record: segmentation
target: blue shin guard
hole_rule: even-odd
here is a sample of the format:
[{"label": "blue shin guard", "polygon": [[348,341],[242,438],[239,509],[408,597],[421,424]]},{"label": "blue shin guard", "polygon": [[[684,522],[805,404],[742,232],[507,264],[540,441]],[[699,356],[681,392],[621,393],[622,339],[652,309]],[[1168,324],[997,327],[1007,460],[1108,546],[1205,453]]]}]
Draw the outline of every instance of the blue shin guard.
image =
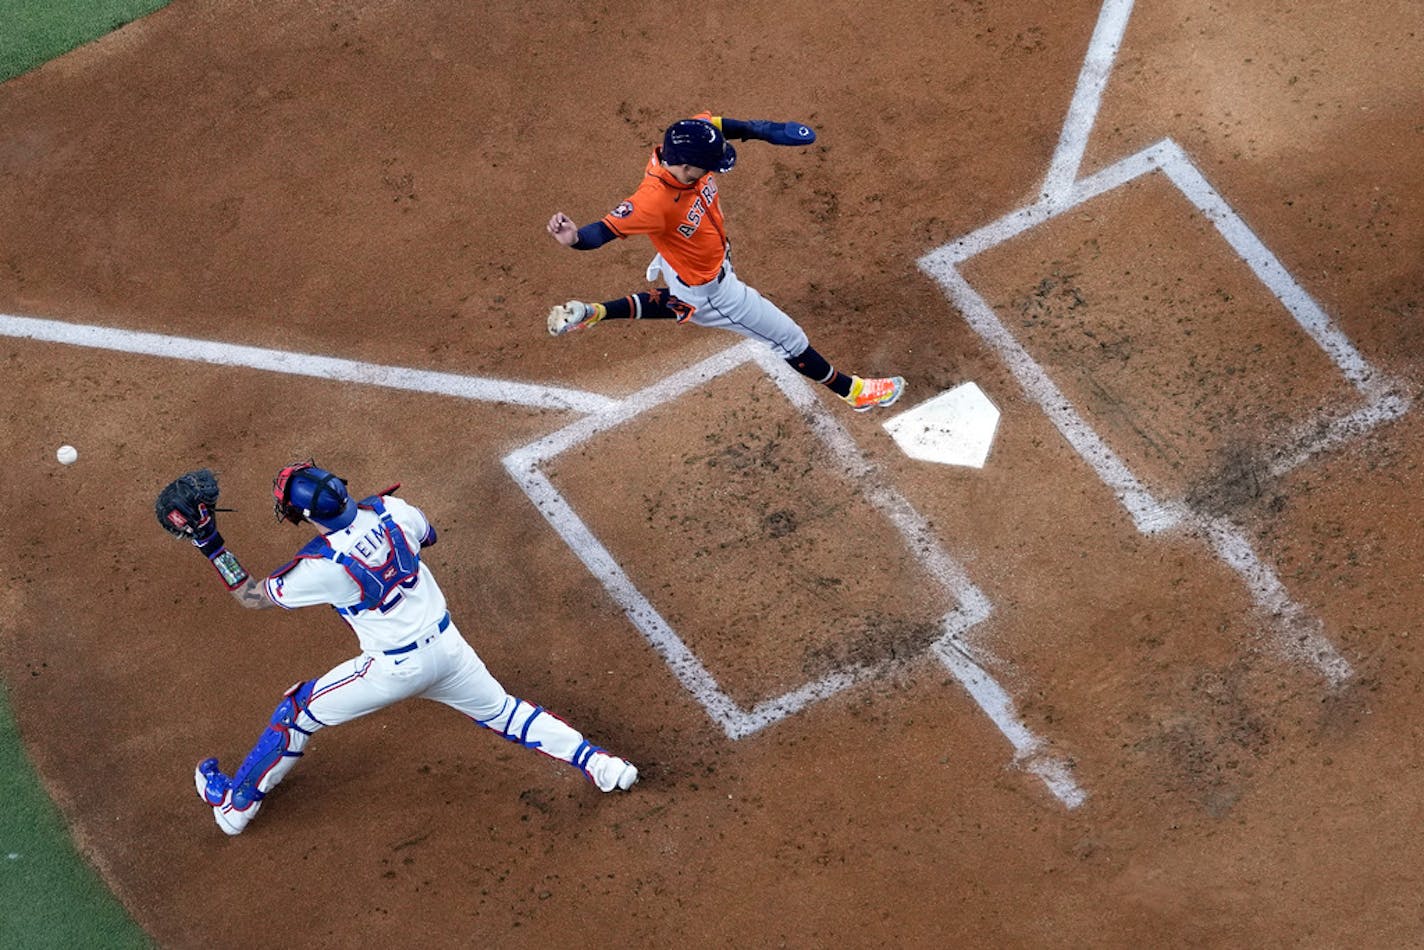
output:
[{"label": "blue shin guard", "polygon": [[244,761],[231,778],[231,808],[242,813],[251,805],[261,801],[267,792],[281,781],[303,754],[303,750],[311,735],[325,725],[311,715],[308,705],[314,685],[314,680],[292,686],[272,715],[270,723]]}]

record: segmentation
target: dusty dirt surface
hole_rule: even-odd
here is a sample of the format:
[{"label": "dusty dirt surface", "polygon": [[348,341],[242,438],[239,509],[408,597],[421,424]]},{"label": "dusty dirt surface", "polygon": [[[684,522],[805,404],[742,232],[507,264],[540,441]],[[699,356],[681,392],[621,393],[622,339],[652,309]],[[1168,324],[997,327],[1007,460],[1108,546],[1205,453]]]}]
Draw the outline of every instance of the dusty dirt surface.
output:
[{"label": "dusty dirt surface", "polygon": [[[904,458],[873,415],[825,407],[993,607],[963,643],[1088,797],[1073,809],[1056,797],[928,647],[950,602],[774,384],[750,363],[557,458],[545,473],[737,704],[747,707],[840,669],[871,665],[882,673],[735,741],[708,715],[500,464],[507,453],[578,420],[579,414],[3,336],[0,351],[7,389],[0,659],[26,745],[81,845],[144,928],[164,947],[321,943],[444,946],[1410,946],[1424,933],[1421,769],[1424,427],[1415,408],[1279,471],[1302,429],[1355,410],[1360,396],[1190,203],[1158,174],[1110,192],[969,262],[963,273],[1059,389],[1150,490],[1234,529],[1350,671],[1336,683],[1303,658],[1200,525],[1148,536],[916,261],[925,253],[1038,198],[1099,13],[1096,2],[666,6],[657,4],[258,3],[180,3],[0,88],[0,313],[627,396],[736,342],[693,326],[608,324],[556,341],[542,327],[550,304],[641,289],[645,242],[570,254],[542,231],[556,209],[586,223],[629,194],[665,124],[694,111],[808,121],[821,136],[809,150],[746,143],[721,189],[741,275],[799,318],[820,350],[847,370],[908,377],[907,408],[971,379],[1004,411],[986,468],[956,470]],[[1424,43],[1409,5],[1138,3],[1082,160],[1084,175],[1170,137],[1403,401],[1423,383],[1424,133],[1417,107]],[[351,655],[355,640],[329,611],[245,612],[152,520],[152,495],[174,473],[209,464],[225,484],[224,535],[252,570],[277,567],[306,537],[268,518],[272,472],[309,453],[369,491],[399,480],[442,530],[430,561],[464,631],[510,691],[547,705],[643,769],[633,793],[604,797],[572,769],[507,744],[434,704],[404,704],[323,734],[246,834],[228,841],[193,795],[191,769],[205,755],[238,761],[287,687]],[[76,466],[53,461],[60,442],[80,448]]]}]

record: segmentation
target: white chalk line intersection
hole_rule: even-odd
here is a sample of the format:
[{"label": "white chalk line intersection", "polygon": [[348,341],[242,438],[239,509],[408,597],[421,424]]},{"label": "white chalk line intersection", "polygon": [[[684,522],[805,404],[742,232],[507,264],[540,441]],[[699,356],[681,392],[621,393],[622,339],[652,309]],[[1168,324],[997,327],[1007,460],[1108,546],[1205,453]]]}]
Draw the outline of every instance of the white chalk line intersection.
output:
[{"label": "white chalk line intersection", "polygon": [[1307,621],[1305,609],[1291,600],[1274,572],[1259,559],[1239,528],[1192,511],[1182,501],[1158,501],[1084,418],[959,271],[959,264],[1087,201],[1149,173],[1161,171],[1208,220],[1363,397],[1365,404],[1340,418],[1300,425],[1289,447],[1269,468],[1272,475],[1283,474],[1311,457],[1403,414],[1412,403],[1399,386],[1375,371],[1242,220],[1215,191],[1175,143],[1164,140],[1076,184],[1067,195],[1018,210],[922,257],[920,268],[937,281],[973,329],[998,352],[1026,393],[1035,400],[1069,443],[1115,493],[1141,532],[1148,535],[1187,525],[1210,539],[1217,555],[1241,577],[1275,630],[1275,640],[1283,654],[1315,667],[1333,687],[1352,676],[1351,666],[1324,637],[1322,623]]}]

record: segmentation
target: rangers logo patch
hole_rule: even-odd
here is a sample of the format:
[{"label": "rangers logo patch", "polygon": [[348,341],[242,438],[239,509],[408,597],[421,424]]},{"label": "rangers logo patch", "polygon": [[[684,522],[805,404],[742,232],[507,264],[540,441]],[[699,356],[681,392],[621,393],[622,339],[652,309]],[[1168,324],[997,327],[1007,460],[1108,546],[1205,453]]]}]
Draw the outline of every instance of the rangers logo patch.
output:
[{"label": "rangers logo patch", "polygon": [[633,213],[634,207],[631,201],[626,200],[621,203],[611,212],[612,216],[620,218],[627,218]]}]

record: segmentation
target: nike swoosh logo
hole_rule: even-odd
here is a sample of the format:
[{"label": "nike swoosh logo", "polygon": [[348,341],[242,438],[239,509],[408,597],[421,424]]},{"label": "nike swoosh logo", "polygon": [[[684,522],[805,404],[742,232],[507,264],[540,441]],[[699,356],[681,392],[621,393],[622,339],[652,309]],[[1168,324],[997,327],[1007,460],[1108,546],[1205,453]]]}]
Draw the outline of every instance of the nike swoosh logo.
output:
[{"label": "nike swoosh logo", "polygon": [[398,659],[393,661],[395,665],[399,665],[405,662],[407,658]]}]

